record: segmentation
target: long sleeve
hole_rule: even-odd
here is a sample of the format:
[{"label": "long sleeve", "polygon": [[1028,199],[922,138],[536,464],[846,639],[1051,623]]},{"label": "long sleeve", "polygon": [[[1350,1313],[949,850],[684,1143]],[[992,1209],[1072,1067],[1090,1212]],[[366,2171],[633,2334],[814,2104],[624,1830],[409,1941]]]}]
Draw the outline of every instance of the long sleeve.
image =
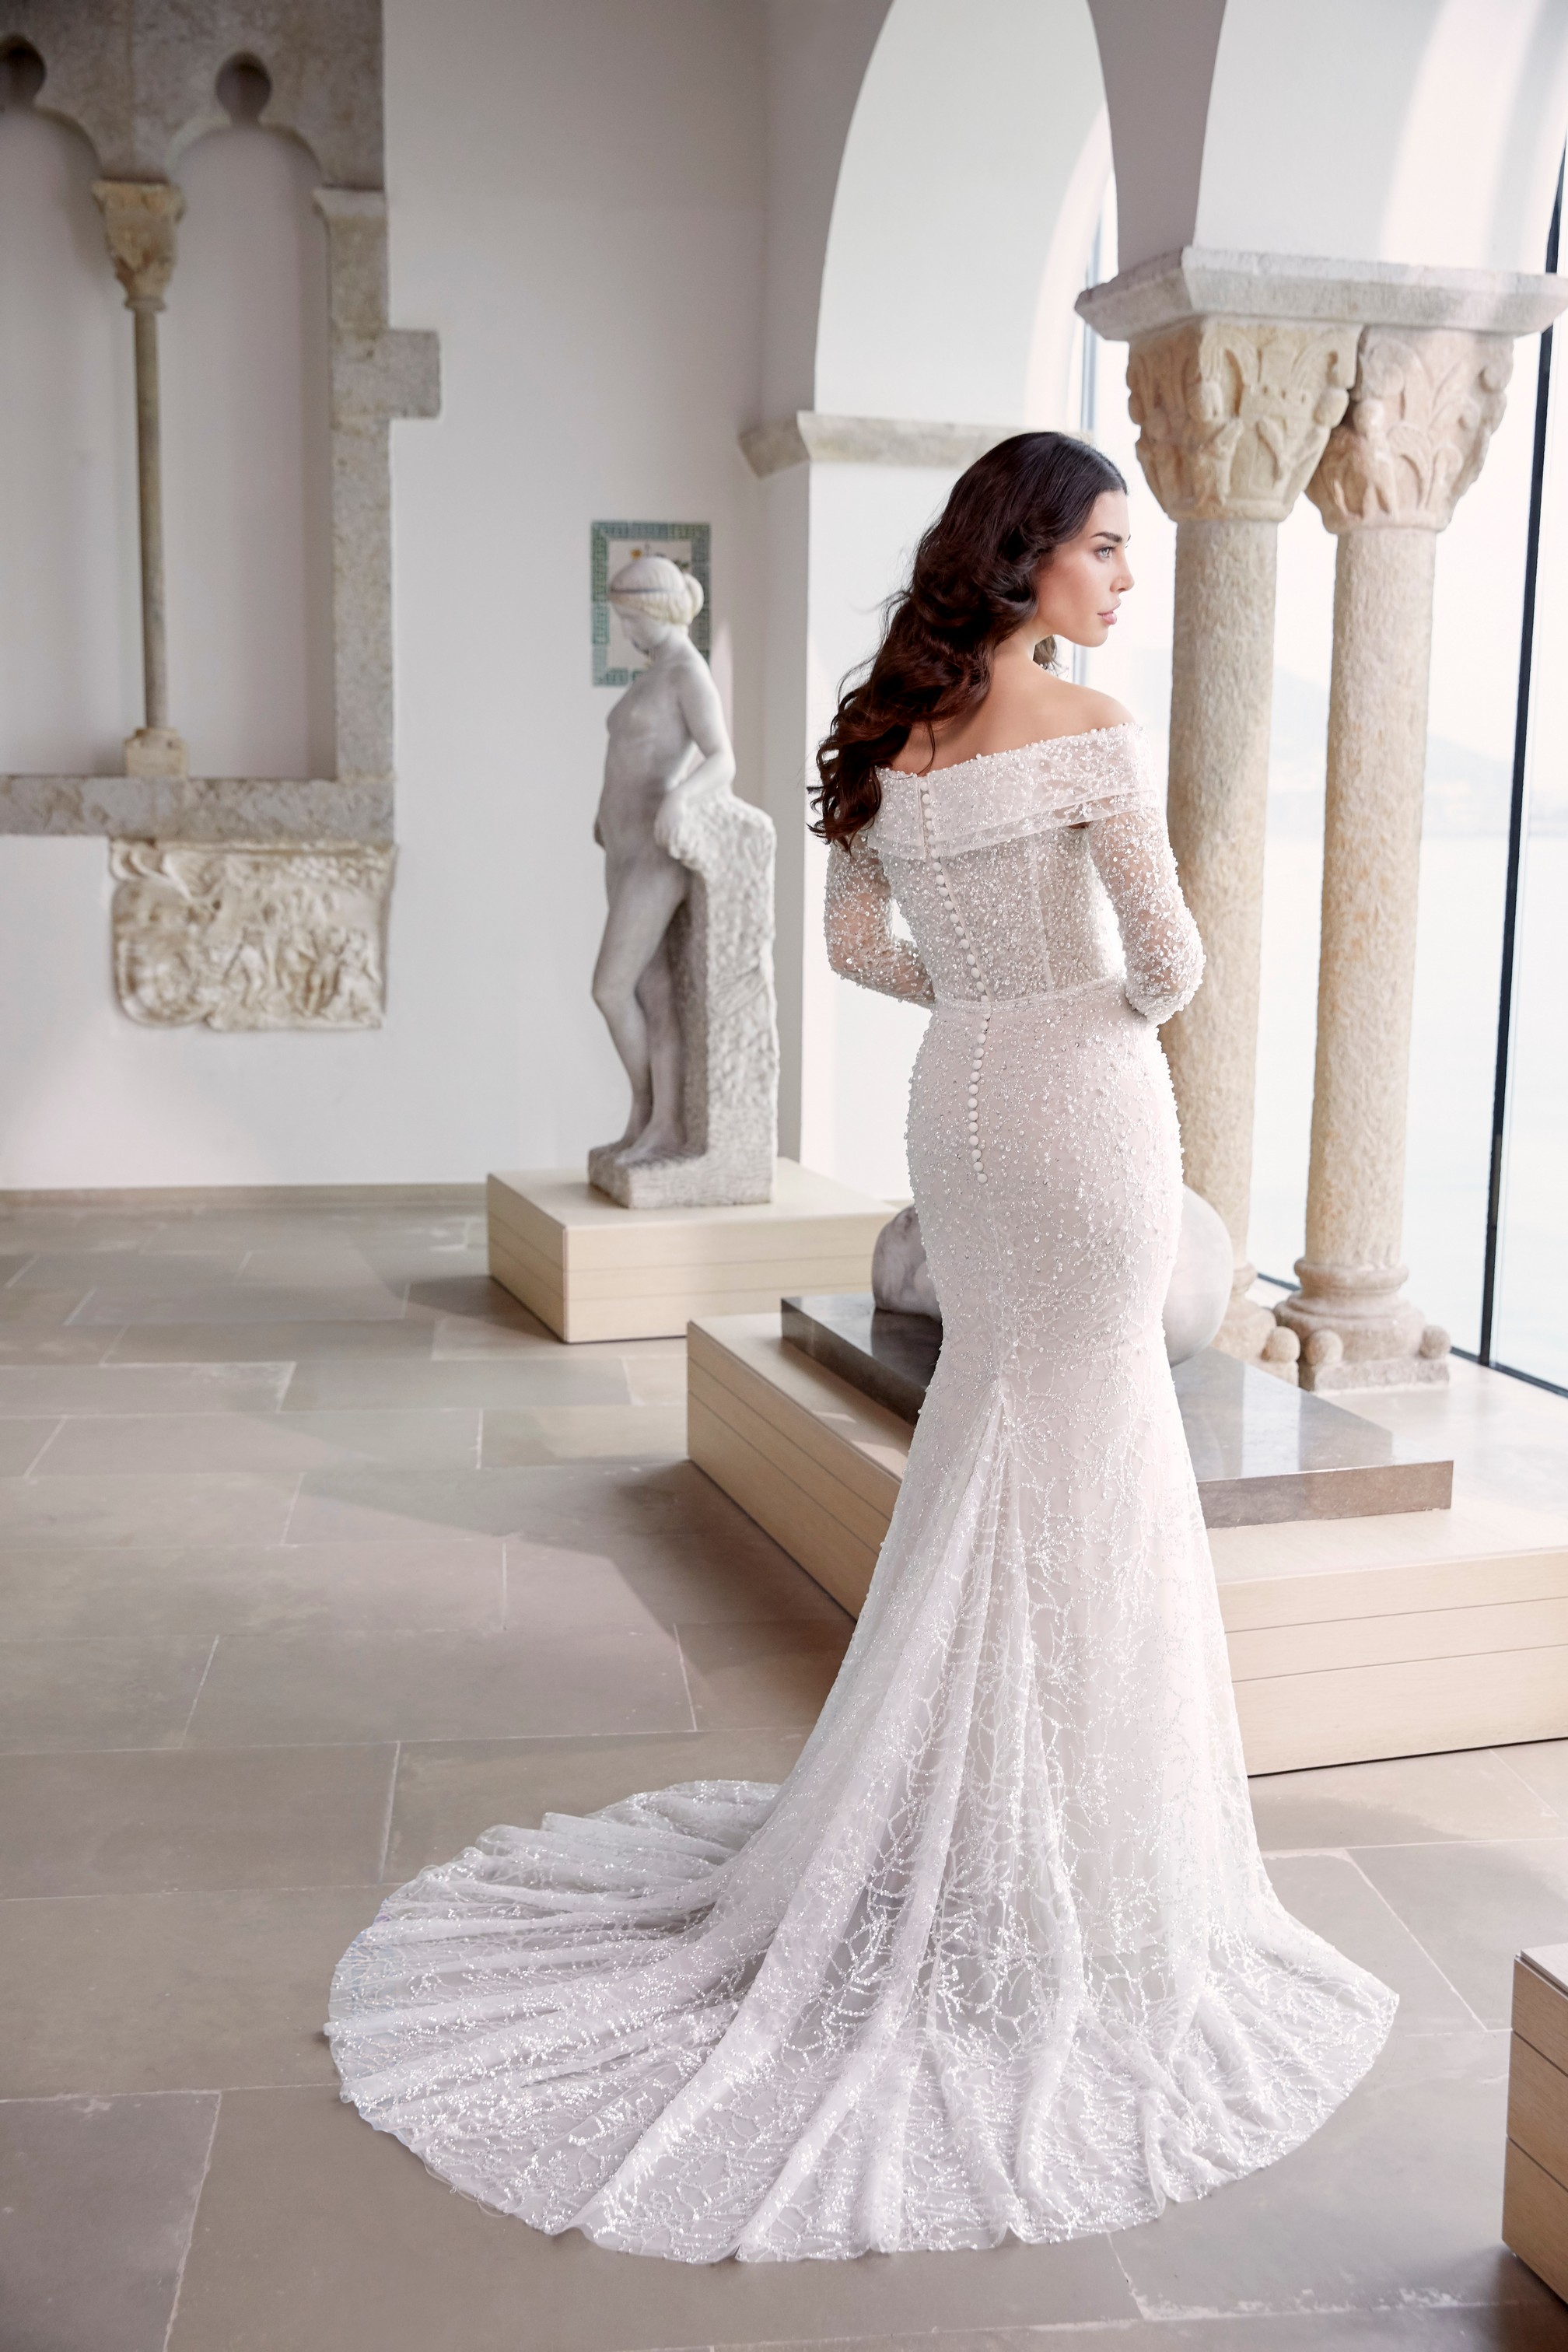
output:
[{"label": "long sleeve", "polygon": [[1162,813],[1145,805],[1104,817],[1089,826],[1090,850],[1118,919],[1127,968],[1126,994],[1135,1008],[1154,1022],[1163,1022],[1184,1007],[1196,992],[1204,971],[1204,951],[1197,929],[1181,891]]},{"label": "long sleeve", "polygon": [[848,851],[834,844],[829,850],[825,909],[825,929],[829,961],[836,971],[862,986],[901,1000],[931,1007],[935,1000],[930,977],[912,942],[896,937],[892,928],[893,898],[876,852],[861,834]]}]

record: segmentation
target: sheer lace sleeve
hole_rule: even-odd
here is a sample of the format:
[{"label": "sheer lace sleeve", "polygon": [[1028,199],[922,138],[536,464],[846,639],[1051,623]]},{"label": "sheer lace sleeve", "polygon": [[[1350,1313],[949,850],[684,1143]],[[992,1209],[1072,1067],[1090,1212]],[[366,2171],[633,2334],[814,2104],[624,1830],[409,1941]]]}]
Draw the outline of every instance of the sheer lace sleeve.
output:
[{"label": "sheer lace sleeve", "polygon": [[1089,831],[1091,852],[1118,919],[1127,968],[1126,992],[1134,1007],[1152,1021],[1163,1022],[1184,1007],[1195,993],[1204,971],[1204,951],[1195,925],[1182,895],[1162,813],[1145,805],[1111,815],[1093,824]]},{"label": "sheer lace sleeve", "polygon": [[836,971],[867,988],[902,1000],[931,1007],[935,1000],[930,977],[913,944],[892,932],[892,896],[877,853],[861,833],[849,852],[834,844],[829,850],[824,924],[829,961]]}]

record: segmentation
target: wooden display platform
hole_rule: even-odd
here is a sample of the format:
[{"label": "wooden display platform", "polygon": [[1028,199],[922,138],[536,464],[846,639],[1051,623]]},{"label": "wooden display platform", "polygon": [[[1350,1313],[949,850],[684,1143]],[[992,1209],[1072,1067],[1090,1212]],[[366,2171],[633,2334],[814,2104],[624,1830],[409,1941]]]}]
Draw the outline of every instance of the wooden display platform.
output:
[{"label": "wooden display platform", "polygon": [[891,1213],[887,1204],[780,1159],[774,1199],[771,1203],[733,1207],[627,1209],[594,1190],[578,1171],[539,1171],[489,1175],[487,1191],[489,1274],[565,1341],[680,1336],[693,1316],[742,1314],[775,1305],[782,1290],[863,1288],[868,1285],[874,1240]]},{"label": "wooden display platform", "polygon": [[[1568,1735],[1568,1520],[1508,1505],[1462,1502],[1452,1509],[1210,1529],[1248,1769],[1257,1773]],[[694,1320],[689,1337],[689,1453],[694,1461],[853,1614],[861,1604],[900,1486],[912,1432],[909,1424],[783,1341],[777,1312]]]},{"label": "wooden display platform", "polygon": [[1522,1952],[1515,1963],[1502,2236],[1508,2246],[1559,2295],[1568,2300],[1568,1945]]}]

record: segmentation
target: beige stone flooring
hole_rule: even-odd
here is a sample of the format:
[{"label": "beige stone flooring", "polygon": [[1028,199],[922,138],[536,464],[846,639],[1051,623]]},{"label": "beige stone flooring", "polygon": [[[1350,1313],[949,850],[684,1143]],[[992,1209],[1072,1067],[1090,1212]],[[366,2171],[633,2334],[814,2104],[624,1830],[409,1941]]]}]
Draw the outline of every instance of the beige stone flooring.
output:
[{"label": "beige stone flooring", "polygon": [[[1300,2347],[1568,2347],[1568,2314],[1498,2243],[1510,1958],[1520,1945],[1568,1941],[1568,1742],[1288,1776],[1255,1784],[1259,1829],[1290,1906],[1400,1989],[1401,2023],[1373,2076],[1314,2141],[1271,2170],[1117,2240],[833,2264],[688,2267],[604,2254],[574,2235],[552,2242],[454,2196],[339,2103],[319,2025],[333,1961],[392,1885],[485,1828],[706,1772],[772,1777],[785,1769],[826,1688],[849,1628],[839,1611],[682,1458],[680,1343],[562,1348],[486,1281],[477,1194],[15,1209],[0,1220],[0,2347],[18,2352],[677,2352],[732,2346],[1298,2352]],[[1452,1431],[1467,1477],[1542,1502],[1568,1490],[1568,1403],[1465,1370],[1447,1400],[1386,1402]]]}]

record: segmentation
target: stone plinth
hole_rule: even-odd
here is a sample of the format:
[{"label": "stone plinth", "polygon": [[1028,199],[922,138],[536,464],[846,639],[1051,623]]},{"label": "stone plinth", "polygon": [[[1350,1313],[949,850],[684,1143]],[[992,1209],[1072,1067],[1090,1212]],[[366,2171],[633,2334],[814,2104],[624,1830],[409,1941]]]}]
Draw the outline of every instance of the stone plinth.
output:
[{"label": "stone plinth", "polygon": [[610,1202],[571,1170],[490,1175],[488,1186],[489,1273],[563,1339],[571,1342],[680,1335],[695,1315],[752,1312],[773,1306],[784,1289],[863,1288],[868,1284],[871,1253],[889,1212],[887,1204],[780,1159],[767,1202],[740,1205],[626,1210]]},{"label": "stone plinth", "polygon": [[728,792],[705,799],[688,814],[672,848],[692,877],[689,894],[670,925],[666,943],[675,977],[682,1052],[685,1150],[679,1155],[629,1164],[616,1146],[599,1147],[589,1154],[589,1181],[612,1200],[629,1209],[766,1203],[771,1196],[777,1148],[778,1036],[773,968],[774,834],[770,818]]},{"label": "stone plinth", "polygon": [[1558,2294],[1568,2300],[1568,1945],[1522,1951],[1515,1963],[1502,2233],[1506,2244]]},{"label": "stone plinth", "polygon": [[[1403,1445],[1382,1426],[1287,1384],[1212,1347],[1174,1367],[1173,1375],[1205,1523],[1212,1528],[1263,1525],[1300,1519],[1333,1519],[1450,1507],[1453,1463]],[[941,1328],[926,1317],[888,1312],[864,1295],[785,1297],[780,1306],[784,1339],[904,1420],[917,1419],[940,1352]]]},{"label": "stone plinth", "polygon": [[[1461,1501],[1451,1509],[1210,1528],[1211,1541],[1248,1770],[1256,1774],[1568,1735],[1568,1518],[1506,1505]],[[785,1342],[775,1311],[694,1321],[689,1341],[689,1451],[693,1460],[852,1614],[860,1609],[899,1491],[912,1433],[910,1424]],[[1256,1374],[1274,1401],[1295,1393]]]}]

